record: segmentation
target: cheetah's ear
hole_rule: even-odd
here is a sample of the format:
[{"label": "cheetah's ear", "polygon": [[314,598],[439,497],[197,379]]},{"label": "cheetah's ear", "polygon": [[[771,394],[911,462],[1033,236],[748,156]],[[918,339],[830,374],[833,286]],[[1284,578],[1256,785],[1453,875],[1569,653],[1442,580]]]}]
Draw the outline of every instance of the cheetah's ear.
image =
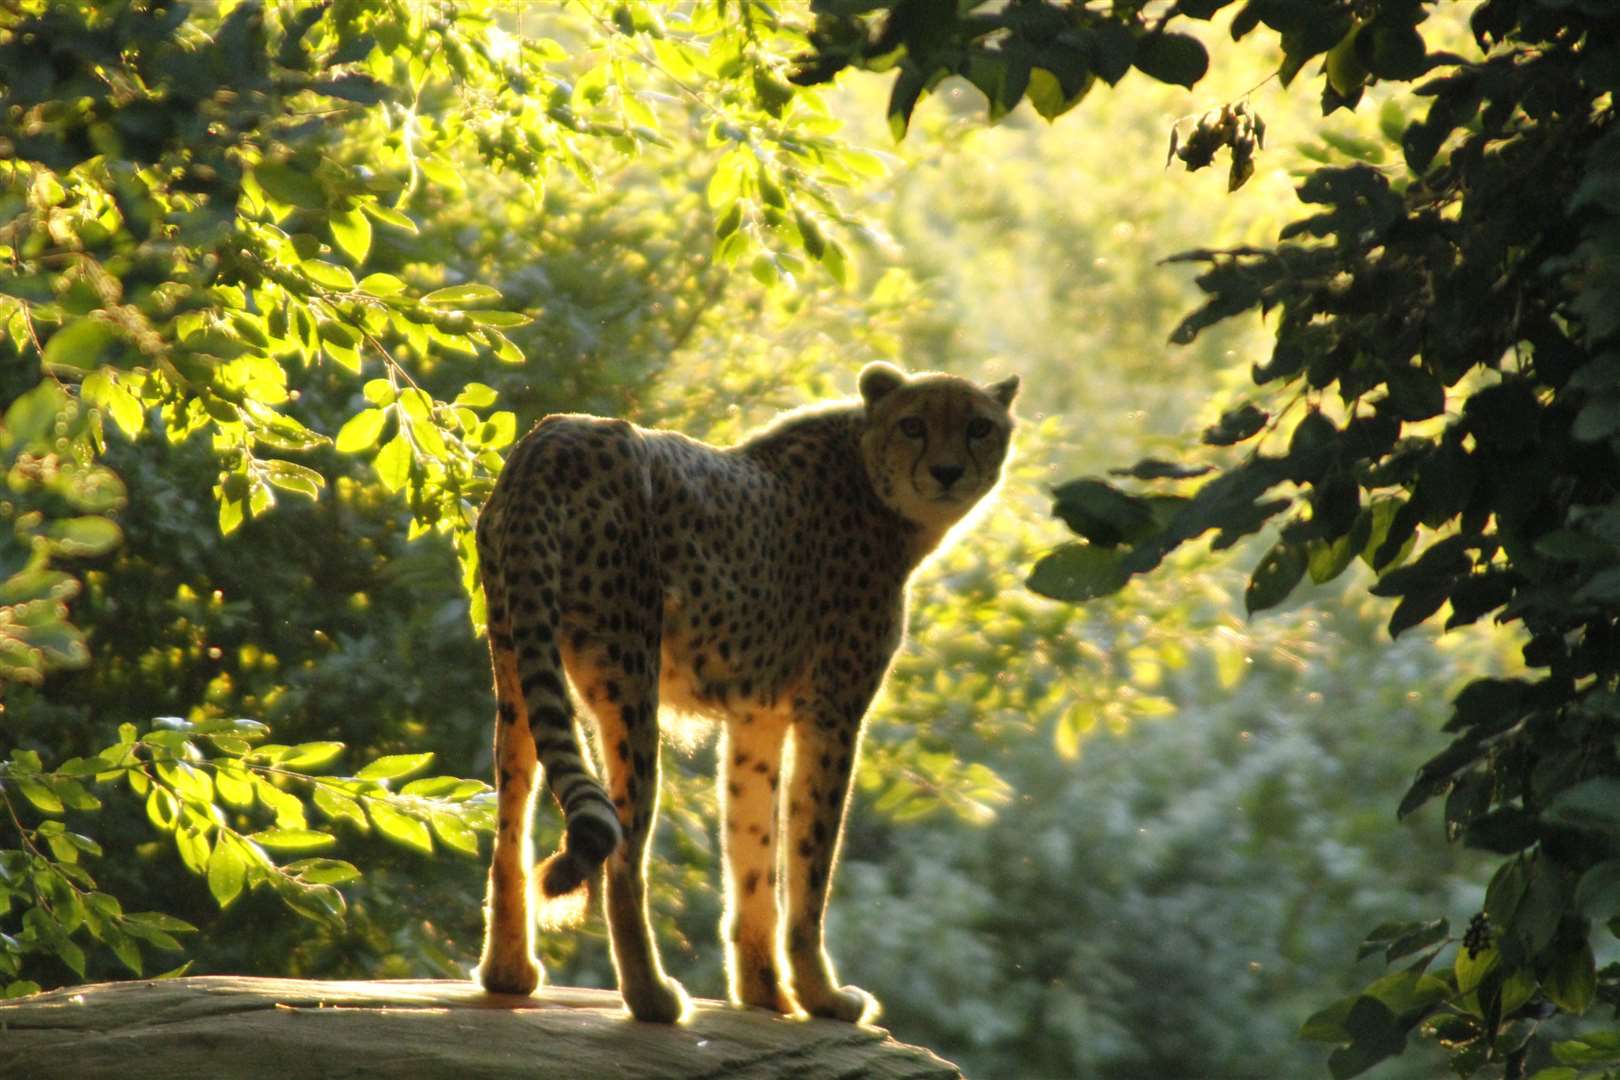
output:
[{"label": "cheetah's ear", "polygon": [[877,361],[869,364],[861,371],[858,382],[859,390],[864,401],[869,407],[885,396],[905,383],[907,377],[901,370],[885,362]]},{"label": "cheetah's ear", "polygon": [[1016,374],[984,388],[986,391],[1004,407],[1010,406],[1015,397],[1020,386],[1020,379]]}]

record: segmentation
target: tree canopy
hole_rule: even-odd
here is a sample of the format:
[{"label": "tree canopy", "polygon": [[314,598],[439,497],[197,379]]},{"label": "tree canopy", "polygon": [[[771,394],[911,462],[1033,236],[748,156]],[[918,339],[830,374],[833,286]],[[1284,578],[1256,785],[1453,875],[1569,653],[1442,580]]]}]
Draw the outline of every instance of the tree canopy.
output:
[{"label": "tree canopy", "polygon": [[[1526,677],[1477,679],[1460,690],[1445,728],[1454,741],[1424,765],[1398,807],[1402,816],[1443,795],[1447,826],[1463,843],[1504,857],[1448,971],[1431,967],[1452,939],[1446,921],[1386,925],[1368,940],[1403,968],[1311,1019],[1306,1036],[1345,1044],[1329,1060],[1335,1075],[1349,1076],[1398,1051],[1419,1023],[1441,1040],[1464,1076],[1492,1062],[1521,1075],[1539,1022],[1620,1001],[1620,966],[1597,970],[1591,934],[1620,915],[1616,854],[1620,759],[1616,754],[1620,525],[1616,360],[1620,334],[1620,137],[1613,96],[1620,87],[1620,15],[1611,4],[1488,0],[1468,16],[1476,56],[1431,48],[1422,31],[1433,5],[1417,1],[1251,0],[1227,24],[1235,40],[1263,27],[1277,36],[1285,85],[1317,58],[1323,114],[1355,106],[1370,83],[1410,83],[1427,108],[1408,119],[1398,101],[1383,120],[1404,169],[1365,160],[1325,164],[1304,175],[1297,194],[1312,212],[1280,230],[1278,246],[1187,251],[1207,300],[1170,333],[1181,344],[1218,322],[1254,309],[1275,319],[1275,344],[1251,374],[1266,396],[1231,408],[1203,433],[1204,444],[1244,449],[1214,462],[1145,460],[1120,474],[1172,489],[1145,494],[1090,476],[1059,486],[1054,511],[1080,538],[1034,568],[1032,588],[1078,601],[1113,593],[1181,545],[1212,532],[1221,549],[1281,518],[1277,538],[1255,566],[1244,599],[1250,613],[1281,605],[1306,577],[1321,585],[1361,558],[1378,574],[1371,593],[1399,600],[1387,622],[1393,637],[1443,611],[1447,630],[1489,616],[1522,627]],[[900,135],[920,96],[949,73],[968,77],[989,99],[992,118],[1027,100],[1051,118],[1130,68],[1191,86],[1208,70],[1208,49],[1177,22],[1212,18],[1227,3],[1123,4],[1101,12],[1077,5],[1013,4],[994,10],[903,1],[890,4],[820,2],[814,52],[797,76],[814,84],[847,65],[898,70],[887,114]],[[1177,154],[1192,169],[1229,147],[1240,186],[1264,131],[1238,104],[1199,126]],[[1562,1047],[1563,1075],[1608,1060],[1603,1041]]]},{"label": "tree canopy", "polygon": [[[949,957],[916,959],[927,994],[903,993],[902,1031],[988,1071],[1221,1074],[1301,1020],[1339,1077],[1399,1055],[1412,1032],[1437,1041],[1458,1073],[1598,1075],[1619,1061],[1611,1029],[1572,1025],[1620,1002],[1620,967],[1599,965],[1620,910],[1616,510],[1620,20],[1610,4],[1491,0],[1456,16],[1422,0],[568,5],[556,12],[475,2],[0,4],[0,972],[8,991],[167,966],[343,974],[457,974],[477,949],[487,672],[469,531],[503,451],[534,418],[557,409],[628,415],[726,439],[778,407],[846,387],[861,359],[1020,369],[1053,415],[1029,417],[1022,462],[996,519],[930,570],[861,771],[845,888],[902,925],[944,921]],[[712,806],[703,753],[675,772],[660,917],[674,935],[709,934]],[[1224,154],[1223,189],[1275,183],[1279,130],[1303,129],[1305,218],[1264,221],[1264,240],[1229,205],[1176,194]],[[1242,967],[1244,1008],[1187,999],[1183,1021],[1144,988],[1170,955],[1095,940],[1107,925],[1145,919],[1210,986]],[[1377,793],[1404,816],[1441,802],[1441,832],[1493,860],[1484,891],[1479,862],[1410,831],[1370,825],[1358,798]],[[1417,627],[1495,618],[1520,635],[1521,663],[1501,659],[1489,634],[1449,654]],[[1329,926],[1309,881],[1326,875],[1351,916],[1380,924],[1360,947],[1390,971],[1342,970],[1365,927]],[[560,969],[589,982],[607,976],[599,947],[547,940]],[[1042,554],[1049,532],[1029,505],[1031,482],[1059,478],[1051,514],[1077,538]],[[842,928],[876,959],[917,926]],[[1234,358],[1259,349],[1250,392],[1222,382]],[[1226,547],[1253,564],[1245,585],[1222,568]],[[1201,446],[1182,438],[1187,414],[1208,413]],[[1401,753],[1431,758],[1397,791]],[[1245,840],[1223,859],[1211,821]],[[1074,124],[1111,145],[1065,147]]]}]

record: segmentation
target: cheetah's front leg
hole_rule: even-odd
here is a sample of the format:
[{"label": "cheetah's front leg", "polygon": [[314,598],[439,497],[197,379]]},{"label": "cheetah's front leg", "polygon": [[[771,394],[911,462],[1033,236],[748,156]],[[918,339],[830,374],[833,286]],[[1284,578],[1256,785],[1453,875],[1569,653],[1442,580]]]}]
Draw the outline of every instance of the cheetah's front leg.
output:
[{"label": "cheetah's front leg", "polygon": [[868,992],[852,986],[840,987],[824,945],[824,915],[839,844],[859,732],[858,720],[847,723],[805,719],[794,724],[793,768],[785,833],[788,912],[788,958],[792,970],[794,993],[802,1007],[812,1015],[862,1023],[875,1021],[881,1006]]}]

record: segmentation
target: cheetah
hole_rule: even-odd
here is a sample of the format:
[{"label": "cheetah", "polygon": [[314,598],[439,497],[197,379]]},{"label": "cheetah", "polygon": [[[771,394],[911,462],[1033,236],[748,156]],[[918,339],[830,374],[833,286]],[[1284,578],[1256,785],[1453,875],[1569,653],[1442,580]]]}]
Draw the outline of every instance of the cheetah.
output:
[{"label": "cheetah", "polygon": [[[840,984],[824,946],[823,923],[864,716],[903,637],[906,578],[996,483],[1009,446],[1017,376],[986,386],[941,373],[909,374],[875,362],[859,373],[859,398],[790,412],[733,447],[720,449],[675,433],[584,415],[549,415],[516,445],[475,529],[497,700],[494,749],[498,815],[486,905],[487,933],[478,978],[491,993],[528,994],[540,983],[529,889],[538,884],[541,914],[561,896],[583,901],[588,879],[605,863],[604,905],[619,988],[630,1014],[643,1021],[676,1022],[690,1007],[684,992],[663,970],[647,917],[645,869],[659,798],[659,706],[721,722],[718,787],[723,820],[726,971],[731,1002],[785,1013],[870,1022],[879,1008],[869,993]],[[567,820],[561,849],[532,871],[529,826],[538,765]],[[568,683],[596,721],[602,774],[598,780],[577,737]]]}]

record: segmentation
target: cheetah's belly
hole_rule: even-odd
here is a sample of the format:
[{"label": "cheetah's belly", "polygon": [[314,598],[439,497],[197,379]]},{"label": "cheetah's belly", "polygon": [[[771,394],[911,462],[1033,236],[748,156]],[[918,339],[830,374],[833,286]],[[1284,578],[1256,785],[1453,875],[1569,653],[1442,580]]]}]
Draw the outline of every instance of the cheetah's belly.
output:
[{"label": "cheetah's belly", "polygon": [[744,715],[786,713],[806,665],[791,646],[769,650],[771,662],[763,662],[759,652],[743,649],[733,635],[726,634],[724,624],[712,626],[700,619],[678,591],[666,591],[661,642],[659,694],[662,707],[719,720],[733,719]]}]

